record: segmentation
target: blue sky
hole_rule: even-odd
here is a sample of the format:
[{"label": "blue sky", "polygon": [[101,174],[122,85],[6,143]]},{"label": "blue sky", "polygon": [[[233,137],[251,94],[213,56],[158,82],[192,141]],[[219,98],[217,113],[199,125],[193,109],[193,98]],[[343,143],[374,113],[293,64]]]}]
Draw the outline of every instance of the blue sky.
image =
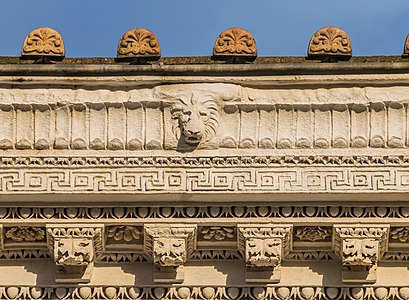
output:
[{"label": "blue sky", "polygon": [[0,45],[0,56],[18,56],[25,37],[33,28],[48,26],[58,30],[64,39],[67,57],[115,57],[117,44],[123,33],[132,28],[143,27],[152,30],[159,39],[163,56],[210,56],[216,36],[225,29],[232,27],[241,27],[250,31],[255,38],[260,56],[305,56],[310,37],[319,28],[330,25],[337,26],[345,30],[351,38],[354,55],[401,55],[404,41],[409,31],[409,0],[325,0],[255,0],[251,1],[233,0],[143,0],[64,0],[1,0],[0,19],[0,31],[3,41]]}]

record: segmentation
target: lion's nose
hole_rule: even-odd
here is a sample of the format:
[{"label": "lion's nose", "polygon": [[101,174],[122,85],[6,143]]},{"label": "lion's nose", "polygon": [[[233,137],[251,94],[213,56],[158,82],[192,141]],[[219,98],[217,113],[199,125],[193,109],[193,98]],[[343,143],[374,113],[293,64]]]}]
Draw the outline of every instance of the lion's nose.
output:
[{"label": "lion's nose", "polygon": [[187,130],[188,134],[191,135],[200,135],[200,130]]}]

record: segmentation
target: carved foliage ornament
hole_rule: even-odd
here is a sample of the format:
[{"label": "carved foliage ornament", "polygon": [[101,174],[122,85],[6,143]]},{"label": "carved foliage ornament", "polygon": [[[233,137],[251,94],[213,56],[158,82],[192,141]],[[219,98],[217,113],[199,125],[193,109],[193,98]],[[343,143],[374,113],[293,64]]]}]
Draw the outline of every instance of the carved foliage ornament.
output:
[{"label": "carved foliage ornament", "polygon": [[171,110],[172,116],[175,122],[173,124],[173,131],[177,139],[181,142],[192,146],[201,145],[211,140],[216,135],[216,131],[219,121],[219,109],[215,98],[212,96],[197,95],[192,92],[190,99],[180,100],[180,102],[173,105]]},{"label": "carved foliage ornament", "polygon": [[22,57],[53,57],[54,59],[58,58],[62,59],[65,55],[65,49],[63,40],[60,34],[56,30],[46,27],[42,28],[38,28],[32,31],[26,38],[23,44],[22,53]]},{"label": "carved foliage ornament", "polygon": [[301,240],[312,241],[312,242],[320,240],[324,240],[328,237],[329,237],[331,233],[331,229],[329,228],[311,226],[301,228],[297,229],[294,236]]},{"label": "carved foliage ornament", "polygon": [[312,37],[309,44],[308,51],[308,56],[322,58],[326,56],[334,56],[343,57],[348,60],[352,55],[352,46],[349,38],[345,31],[336,27],[330,26],[323,28],[319,29]]},{"label": "carved foliage ornament", "polygon": [[123,225],[120,225],[116,226],[109,226],[107,229],[107,236],[108,238],[112,238],[116,241],[120,241],[123,240],[127,242],[128,242],[132,240],[139,240],[142,234],[142,232],[138,227],[134,226]]},{"label": "carved foliage ornament", "polygon": [[230,227],[212,226],[207,226],[202,228],[201,233],[204,240],[210,240],[215,239],[213,240],[221,241],[234,238],[235,234],[235,230],[234,227]]},{"label": "carved foliage ornament", "polygon": [[356,226],[342,227],[341,225],[337,225],[339,226],[336,226],[336,232],[343,238],[372,238],[383,239],[385,238],[388,231],[388,229],[387,225],[379,226],[375,225],[371,226]]},{"label": "carved foliage ornament", "polygon": [[40,241],[44,240],[45,236],[45,231],[41,228],[37,227],[25,226],[21,226],[17,227],[14,227],[6,230],[5,237],[10,239],[16,242],[31,242]]},{"label": "carved foliage ornament", "polygon": [[222,32],[218,37],[216,41],[214,46],[213,53],[214,58],[218,58],[222,59],[226,57],[232,57],[237,56],[242,57],[246,57],[250,60],[254,60],[257,56],[257,50],[256,43],[251,33],[244,29],[240,28],[231,28]]},{"label": "carved foliage ornament", "polygon": [[390,238],[393,240],[400,240],[398,241],[404,243],[407,242],[409,239],[409,227],[405,226],[403,227],[399,227],[391,229]]},{"label": "carved foliage ornament", "polygon": [[155,35],[150,31],[146,29],[142,28],[136,28],[128,31],[122,36],[119,42],[117,52],[117,56],[119,59],[130,58],[138,58],[148,57],[151,59],[160,59],[160,46],[158,41]]}]

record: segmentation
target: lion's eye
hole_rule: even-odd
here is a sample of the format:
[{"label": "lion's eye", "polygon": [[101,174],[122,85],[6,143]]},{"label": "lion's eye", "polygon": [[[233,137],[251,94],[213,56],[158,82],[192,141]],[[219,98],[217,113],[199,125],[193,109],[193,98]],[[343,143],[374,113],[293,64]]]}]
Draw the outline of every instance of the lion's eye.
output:
[{"label": "lion's eye", "polygon": [[201,111],[199,112],[200,116],[206,117],[208,114],[206,111]]},{"label": "lion's eye", "polygon": [[171,112],[171,114],[179,114],[183,112],[181,109],[179,109],[175,108],[177,109],[172,109]]}]

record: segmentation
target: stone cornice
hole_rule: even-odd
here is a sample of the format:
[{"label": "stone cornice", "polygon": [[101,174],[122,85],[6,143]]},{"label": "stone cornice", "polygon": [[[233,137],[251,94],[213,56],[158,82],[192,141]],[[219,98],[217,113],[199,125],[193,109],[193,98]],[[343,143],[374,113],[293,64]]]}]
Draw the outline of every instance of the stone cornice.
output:
[{"label": "stone cornice", "polygon": [[266,64],[236,65],[222,65],[218,64],[200,65],[72,65],[0,65],[0,87],[31,87],[48,86],[93,89],[98,88],[125,89],[156,86],[166,84],[195,83],[230,83],[250,87],[275,88],[296,87],[320,87],[324,88],[340,86],[348,87],[357,86],[389,86],[393,85],[408,86],[408,79],[409,67],[407,63],[400,63],[385,62],[381,63],[350,63],[328,64],[300,63]]},{"label": "stone cornice", "polygon": [[115,76],[138,75],[178,75],[183,74],[184,76],[205,74],[211,76],[225,76],[230,74],[259,76],[262,75],[298,75],[316,74],[320,75],[325,74],[386,74],[409,73],[409,65],[405,62],[356,62],[332,64],[322,64],[306,62],[307,63],[245,64],[207,64],[163,65],[159,64],[147,65],[142,65],[82,64],[67,64],[45,65],[37,64],[33,65],[25,64],[6,64],[0,65],[0,76],[11,75],[16,76],[20,75],[39,76],[73,76],[77,75],[98,76],[102,75],[107,76],[111,75]]}]

